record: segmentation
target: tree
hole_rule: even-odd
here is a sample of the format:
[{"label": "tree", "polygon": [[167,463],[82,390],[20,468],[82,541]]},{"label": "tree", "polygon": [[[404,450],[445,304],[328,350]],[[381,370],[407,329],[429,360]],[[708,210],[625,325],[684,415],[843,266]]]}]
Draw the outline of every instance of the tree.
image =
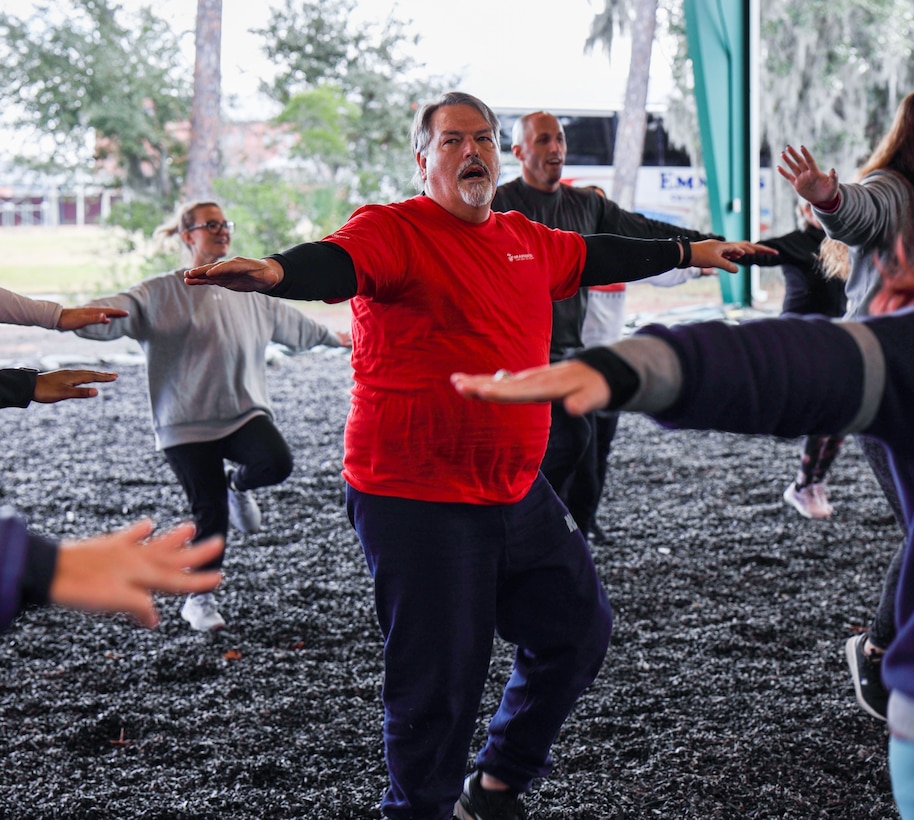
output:
[{"label": "tree", "polygon": [[180,48],[175,34],[147,8],[142,8],[133,19],[127,19],[121,9],[106,0],[63,0],[51,6],[37,6],[30,17],[22,19],[0,12],[0,61],[5,68],[0,100],[17,115],[14,125],[24,134],[50,135],[52,143],[44,162],[48,166],[73,173],[93,158],[112,161],[124,184],[135,194],[170,203],[175,198],[183,166],[184,149],[169,124],[187,119],[189,96],[185,90],[187,69],[179,62]]},{"label": "tree", "polygon": [[624,209],[631,210],[634,204],[638,170],[642,160],[647,121],[646,110],[651,61],[657,14],[657,0],[605,0],[605,9],[594,19],[585,48],[590,49],[601,43],[610,57],[616,29],[619,33],[630,32],[632,49],[623,110],[619,119],[614,148],[614,173],[611,197]]},{"label": "tree", "polygon": [[356,25],[353,21],[354,0],[314,0],[310,2],[287,1],[286,7],[275,9],[263,34],[267,44],[265,51],[278,70],[275,79],[263,89],[285,107],[278,120],[296,130],[300,139],[296,150],[317,182],[336,181],[340,196],[355,203],[405,194],[415,165],[408,143],[408,130],[416,104],[454,84],[453,78],[417,79],[420,67],[407,53],[407,46],[418,38],[407,33],[405,24],[389,18],[383,25]]},{"label": "tree", "polygon": [[[763,137],[775,155],[787,144],[807,144],[824,165],[835,167],[843,181],[852,181],[857,168],[891,124],[897,104],[910,89],[914,67],[910,46],[914,35],[914,13],[909,0],[809,0],[801,5],[789,0],[772,0],[762,5],[762,52],[761,101]],[[795,195],[788,185],[776,185],[776,221],[782,226],[792,226]]]},{"label": "tree", "polygon": [[[771,0],[761,4],[761,32],[760,103],[763,156],[770,152],[773,165],[785,144],[807,144],[824,165],[836,167],[842,180],[853,181],[855,170],[890,125],[897,104],[910,88],[914,69],[910,45],[914,36],[914,10],[908,0],[810,0],[801,4],[788,0]],[[675,36],[674,74],[680,81],[671,101],[665,124],[672,137],[686,147],[696,163],[700,162],[691,67],[680,10],[671,5],[673,21],[669,29]],[[773,172],[773,211],[770,229],[777,235],[795,227],[793,190]]]},{"label": "tree", "polygon": [[194,79],[194,92],[191,115],[190,145],[188,155],[185,195],[188,200],[203,200],[212,198],[213,182],[218,177],[221,167],[220,144],[221,109],[221,42],[222,0],[198,0],[197,7],[195,46],[196,52]]}]

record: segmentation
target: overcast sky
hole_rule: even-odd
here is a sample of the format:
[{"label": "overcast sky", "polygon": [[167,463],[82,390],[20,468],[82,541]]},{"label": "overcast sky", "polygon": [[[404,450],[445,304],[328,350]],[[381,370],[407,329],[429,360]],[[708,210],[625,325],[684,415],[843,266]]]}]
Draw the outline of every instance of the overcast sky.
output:
[{"label": "overcast sky", "polygon": [[[570,0],[544,7],[533,0],[466,0],[443,8],[432,0],[359,0],[355,15],[362,22],[383,22],[390,13],[411,24],[408,29],[421,37],[413,57],[433,75],[461,76],[460,88],[478,96],[494,107],[542,108],[613,109],[622,106],[629,57],[623,40],[616,44],[612,67],[602,49],[584,56],[584,44],[594,17],[605,0]],[[253,119],[277,113],[256,94],[258,83],[271,69],[261,50],[262,39],[250,33],[250,29],[265,28],[274,0],[223,0],[223,104],[232,119]],[[155,0],[152,5],[156,14],[172,22],[175,31],[188,34],[184,39],[188,60],[193,62],[193,34],[197,4],[192,0]],[[662,46],[655,44],[649,104],[662,105],[671,83],[667,57]],[[10,149],[16,138],[0,127],[0,153]],[[34,0],[19,0],[15,15],[29,16]],[[118,0],[127,10],[150,4],[151,0]]]},{"label": "overcast sky", "polygon": [[[383,21],[390,12],[413,23],[409,30],[421,35],[415,56],[433,75],[462,75],[462,89],[475,94],[491,105],[530,108],[613,108],[622,104],[628,57],[621,41],[612,67],[602,49],[586,56],[582,53],[592,19],[603,6],[603,0],[570,0],[545,6],[529,0],[465,0],[448,6],[424,0],[360,0],[356,14],[364,21]],[[258,80],[269,68],[261,53],[258,39],[247,30],[265,26],[271,1],[223,0],[223,55],[224,99],[237,92],[253,95]],[[196,3],[186,0],[157,0],[156,11],[186,30],[193,30]],[[656,47],[650,101],[661,103],[670,84],[669,71],[662,47]]]}]

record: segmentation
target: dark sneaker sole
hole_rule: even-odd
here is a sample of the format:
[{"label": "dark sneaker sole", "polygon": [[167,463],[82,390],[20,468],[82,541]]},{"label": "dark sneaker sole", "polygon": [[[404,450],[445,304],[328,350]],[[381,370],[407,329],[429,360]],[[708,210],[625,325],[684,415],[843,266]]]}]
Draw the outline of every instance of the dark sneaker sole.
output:
[{"label": "dark sneaker sole", "polygon": [[884,722],[886,721],[886,716],[875,709],[865,700],[860,683],[861,673],[858,665],[857,656],[857,642],[861,639],[861,635],[849,639],[845,644],[845,653],[847,661],[851,671],[855,692],[857,702],[868,714],[877,719]]}]

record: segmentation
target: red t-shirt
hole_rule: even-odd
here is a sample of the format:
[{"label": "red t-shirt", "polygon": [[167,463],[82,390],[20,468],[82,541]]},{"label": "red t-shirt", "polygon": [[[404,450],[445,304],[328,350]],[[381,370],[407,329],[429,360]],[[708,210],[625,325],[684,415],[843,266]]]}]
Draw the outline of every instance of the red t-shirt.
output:
[{"label": "red t-shirt", "polygon": [[424,195],[400,203],[362,207],[326,241],[337,243],[353,259],[359,294],[351,300],[354,384],[345,437],[344,478],[362,492],[421,500],[489,504],[512,503],[524,497],[535,479],[545,448],[550,420],[550,405],[500,405],[464,399],[449,384],[452,372],[493,372],[503,367],[515,371],[548,363],[553,301],[570,297],[578,288],[587,250],[580,234],[548,229],[516,212],[491,214],[486,223],[474,224],[458,219]]}]

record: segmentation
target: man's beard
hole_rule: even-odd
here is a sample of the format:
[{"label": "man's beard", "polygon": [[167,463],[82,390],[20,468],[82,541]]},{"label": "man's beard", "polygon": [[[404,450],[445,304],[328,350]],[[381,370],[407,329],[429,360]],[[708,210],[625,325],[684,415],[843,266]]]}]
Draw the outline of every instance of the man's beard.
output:
[{"label": "man's beard", "polygon": [[487,178],[484,185],[475,179],[470,186],[464,185],[464,180],[458,181],[458,190],[463,201],[468,205],[472,207],[480,207],[489,203],[494,196],[494,185],[491,178]]},{"label": "man's beard", "polygon": [[[491,202],[495,192],[495,188],[490,170],[480,159],[472,158],[462,166],[458,175],[458,190],[461,197],[466,204],[472,207],[481,207]],[[485,175],[485,184],[479,184],[479,178],[466,180],[462,177],[469,169],[474,167],[479,168]],[[463,184],[469,181],[469,185]]]}]

